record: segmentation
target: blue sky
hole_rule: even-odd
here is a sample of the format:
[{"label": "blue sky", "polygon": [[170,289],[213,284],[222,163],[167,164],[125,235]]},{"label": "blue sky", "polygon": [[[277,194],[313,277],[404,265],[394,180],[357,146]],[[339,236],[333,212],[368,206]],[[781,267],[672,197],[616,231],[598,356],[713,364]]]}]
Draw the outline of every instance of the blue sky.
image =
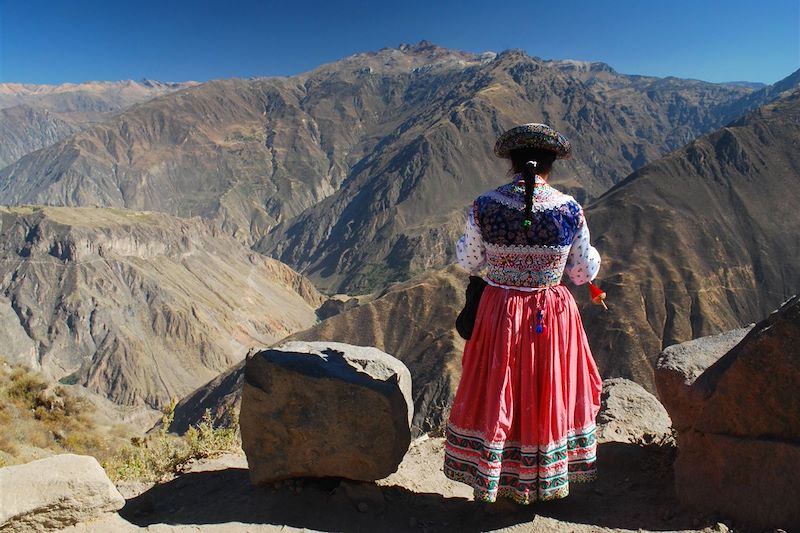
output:
[{"label": "blue sky", "polygon": [[270,1],[143,0],[135,1],[55,0],[0,0],[0,82],[51,83],[147,78],[171,81],[296,74],[348,55],[426,39],[442,46],[476,52],[521,48],[529,54],[547,59],[571,59],[604,61],[622,73],[694,78],[717,82],[742,80],[772,83],[800,68],[800,0],[719,0],[519,1],[340,1]]}]

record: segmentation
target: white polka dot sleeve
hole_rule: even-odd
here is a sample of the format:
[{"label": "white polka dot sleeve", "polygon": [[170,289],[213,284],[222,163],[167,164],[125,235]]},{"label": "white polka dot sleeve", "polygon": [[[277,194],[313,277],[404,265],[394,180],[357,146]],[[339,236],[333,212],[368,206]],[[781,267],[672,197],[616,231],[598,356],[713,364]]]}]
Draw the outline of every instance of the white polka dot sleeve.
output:
[{"label": "white polka dot sleeve", "polygon": [[475,274],[481,271],[486,265],[485,247],[480,230],[474,219],[473,209],[470,209],[464,235],[458,241],[456,247],[456,255],[458,263],[465,269],[471,273]]},{"label": "white polka dot sleeve", "polygon": [[590,243],[590,234],[586,223],[583,221],[574,239],[570,250],[565,268],[565,272],[573,283],[577,285],[581,285],[593,280],[597,275],[600,269],[601,259],[598,252]]}]

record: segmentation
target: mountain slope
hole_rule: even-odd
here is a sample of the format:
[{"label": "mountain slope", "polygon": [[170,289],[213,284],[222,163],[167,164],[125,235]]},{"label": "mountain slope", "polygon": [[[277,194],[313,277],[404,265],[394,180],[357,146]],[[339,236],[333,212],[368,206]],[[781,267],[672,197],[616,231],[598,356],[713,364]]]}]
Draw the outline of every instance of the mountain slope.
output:
[{"label": "mountain slope", "polygon": [[585,321],[596,353],[607,375],[624,375],[652,387],[652,363],[662,348],[675,343],[741,326],[767,314],[789,296],[800,291],[800,215],[795,204],[800,195],[800,90],[762,107],[743,118],[643,168],[612,189],[587,209],[587,219],[604,261],[601,276],[612,310],[607,313],[584,305]]},{"label": "mountain slope", "polygon": [[1,168],[31,152],[56,143],[79,130],[78,126],[62,118],[57,114],[50,111],[24,104],[8,108],[0,109],[0,168]]},{"label": "mountain slope", "polygon": [[77,84],[47,85],[35,85],[4,83],[0,84],[0,169],[29,153],[55,143],[80,130],[109,118],[112,114],[123,110],[135,104],[194,85],[194,83],[165,83],[146,80],[139,82],[129,80],[118,82],[92,82]]},{"label": "mountain slope", "polygon": [[250,346],[266,344],[316,323],[315,311],[322,299],[308,281],[283,264],[253,252],[198,220],[182,220],[162,214],[88,208],[18,208],[0,208],[0,311],[10,344],[0,348],[1,356],[44,372],[49,378],[82,385],[120,404],[157,406],[184,395],[242,359]]}]

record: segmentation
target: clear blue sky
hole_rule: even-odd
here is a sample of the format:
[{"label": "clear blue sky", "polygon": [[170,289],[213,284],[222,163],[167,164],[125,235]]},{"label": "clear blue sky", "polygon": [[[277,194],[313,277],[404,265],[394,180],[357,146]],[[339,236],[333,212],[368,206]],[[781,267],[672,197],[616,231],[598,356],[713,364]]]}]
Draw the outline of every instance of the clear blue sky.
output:
[{"label": "clear blue sky", "polygon": [[521,48],[529,54],[547,59],[571,59],[604,61],[622,73],[685,77],[714,81],[744,80],[772,83],[800,68],[800,0],[734,0],[504,1],[333,1],[305,1],[107,0],[0,0],[0,82],[50,83],[147,78],[172,81],[295,74],[348,55],[426,39],[442,46],[476,52]]}]

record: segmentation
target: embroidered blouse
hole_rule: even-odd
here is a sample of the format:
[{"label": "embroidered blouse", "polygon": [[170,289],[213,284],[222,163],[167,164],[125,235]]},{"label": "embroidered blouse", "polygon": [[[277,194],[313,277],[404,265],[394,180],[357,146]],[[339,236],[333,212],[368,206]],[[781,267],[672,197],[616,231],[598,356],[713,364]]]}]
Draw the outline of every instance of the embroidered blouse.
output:
[{"label": "embroidered blouse", "polygon": [[600,267],[600,255],[590,243],[590,235],[581,207],[572,197],[554,189],[537,175],[534,189],[531,226],[524,228],[524,187],[518,175],[513,182],[483,194],[477,198],[469,212],[465,233],[458,241],[456,249],[457,261],[472,274],[487,269],[486,280],[495,285],[525,288],[538,288],[559,285],[565,272],[576,286],[595,279]]}]

